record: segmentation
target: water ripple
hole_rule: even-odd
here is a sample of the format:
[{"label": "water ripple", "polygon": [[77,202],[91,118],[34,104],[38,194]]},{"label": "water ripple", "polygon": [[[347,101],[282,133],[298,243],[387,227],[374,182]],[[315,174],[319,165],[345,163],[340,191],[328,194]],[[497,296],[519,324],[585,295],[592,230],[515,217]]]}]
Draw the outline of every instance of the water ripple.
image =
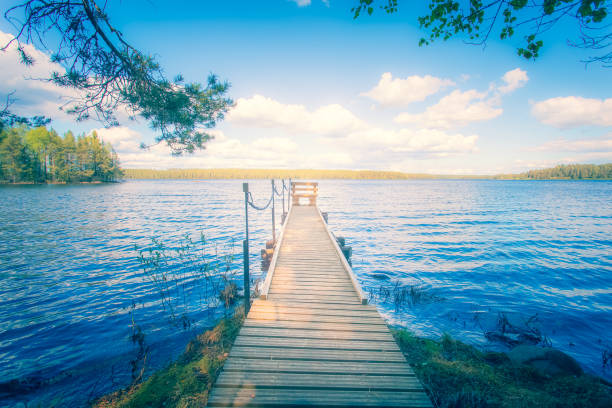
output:
[{"label": "water ripple", "polygon": [[[445,332],[483,347],[497,348],[483,336],[483,330],[494,325],[500,312],[519,322],[537,314],[543,332],[555,346],[577,358],[588,370],[611,377],[601,370],[601,351],[610,345],[606,335],[612,328],[612,182],[562,181],[548,182],[459,180],[417,180],[413,181],[324,181],[320,183],[320,207],[329,213],[330,227],[353,247],[353,268],[366,291],[377,292],[382,287],[417,285],[429,296],[426,301],[398,308],[391,299],[376,299],[378,309],[392,325],[407,327],[420,335],[435,337]],[[135,352],[130,342],[131,305],[138,304],[138,321],[145,331],[151,350],[150,371],[166,364],[181,351],[191,336],[214,322],[223,312],[194,301],[189,308],[195,326],[185,331],[169,326],[158,291],[139,267],[134,246],[147,247],[155,236],[171,247],[176,246],[184,235],[202,232],[223,253],[232,243],[238,255],[244,227],[241,181],[132,181],[114,185],[0,187],[0,378],[37,380],[39,387],[18,399],[41,403],[58,397],[67,406],[86,405],[87,399],[112,390],[111,375],[117,385],[130,383],[129,363]],[[259,249],[270,236],[270,213],[250,213],[253,279],[261,278],[257,257]],[[269,195],[269,181],[255,181],[250,184],[257,201]],[[181,282],[189,286],[197,283],[187,277]],[[241,256],[232,266],[239,272]]]}]

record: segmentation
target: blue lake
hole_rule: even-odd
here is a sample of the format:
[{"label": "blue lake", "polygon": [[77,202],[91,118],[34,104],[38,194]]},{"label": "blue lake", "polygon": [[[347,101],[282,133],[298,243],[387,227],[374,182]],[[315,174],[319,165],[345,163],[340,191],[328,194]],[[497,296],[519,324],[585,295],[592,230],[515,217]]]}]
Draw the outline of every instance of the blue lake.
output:
[{"label": "blue lake", "polygon": [[[138,351],[130,339],[133,323],[141,327],[150,348],[147,373],[161,367],[176,357],[195,334],[212,325],[225,313],[211,286],[202,286],[184,258],[171,265],[176,291],[167,294],[181,296],[173,311],[187,317],[189,324],[182,325],[173,320],[156,284],[138,261],[139,249],[152,247],[151,238],[160,238],[170,253],[185,241],[185,234],[197,241],[202,231],[207,239],[205,258],[211,261],[210,281],[218,285],[221,273],[242,285],[241,242],[244,237],[244,205],[241,181],[130,181],[118,184],[67,186],[0,186],[0,385],[0,406],[32,405],[81,406],[98,396],[129,384],[131,376],[130,362]],[[436,338],[445,332],[483,348],[504,350],[505,344],[484,333],[494,331],[503,315],[516,327],[535,328],[556,347],[575,357],[587,371],[612,379],[611,371],[602,367],[602,353],[612,347],[612,181],[518,181],[468,180],[362,181],[320,181],[319,207],[329,213],[329,226],[353,248],[353,267],[365,290],[390,324],[407,328],[420,335]],[[258,251],[271,236],[271,213],[250,211],[251,261],[254,284],[261,276]],[[270,194],[270,181],[251,181],[250,186],[257,203],[264,205]],[[415,286],[423,296],[397,303],[396,296]],[[280,222],[281,204],[278,200],[276,221]]]}]

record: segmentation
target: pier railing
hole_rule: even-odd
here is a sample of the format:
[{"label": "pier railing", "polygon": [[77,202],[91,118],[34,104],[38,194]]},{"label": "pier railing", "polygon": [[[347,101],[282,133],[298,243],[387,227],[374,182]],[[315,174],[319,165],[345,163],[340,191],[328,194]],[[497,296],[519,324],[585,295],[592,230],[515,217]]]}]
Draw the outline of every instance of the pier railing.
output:
[{"label": "pier railing", "polygon": [[[245,240],[243,240],[244,284],[244,307],[247,314],[250,309],[250,276],[249,253],[249,208],[259,211],[264,211],[271,207],[272,235],[273,240],[266,242],[266,249],[262,249],[262,263],[267,269],[266,277],[261,288],[261,297],[266,300],[274,272],[283,238],[286,222],[293,207],[302,205],[301,199],[306,199],[309,206],[315,206],[318,195],[318,182],[294,182],[290,180],[281,180],[281,184],[277,187],[276,180],[271,180],[271,193],[265,205],[260,206],[256,205],[253,196],[249,190],[249,183],[243,183],[243,188],[245,204]],[[350,247],[344,247],[344,240],[340,245],[327,226],[327,214],[317,209],[323,223],[344,268],[347,272],[362,304],[367,304],[367,300],[353,272],[349,262],[350,254]],[[275,212],[276,197],[280,197],[282,201],[282,208],[281,231],[277,240]],[[285,206],[285,192],[287,192],[287,201]],[[288,193],[291,190],[291,199]],[[344,252],[348,249],[348,254]]]},{"label": "pier railing", "polygon": [[[250,308],[250,273],[249,250],[249,207],[259,211],[264,211],[271,207],[271,212],[272,232],[274,252],[275,257],[278,251],[276,238],[275,201],[275,197],[281,197],[282,201],[282,206],[283,212],[281,224],[284,225],[290,206],[290,202],[288,194],[292,184],[291,180],[281,180],[282,186],[277,189],[276,182],[273,178],[271,181],[271,192],[270,197],[266,204],[262,206],[255,205],[253,196],[250,191],[248,183],[243,183],[243,187],[245,206],[245,238],[243,241],[243,255],[244,277],[244,303],[245,313],[248,313]],[[287,192],[287,211],[285,211],[285,192]]]}]

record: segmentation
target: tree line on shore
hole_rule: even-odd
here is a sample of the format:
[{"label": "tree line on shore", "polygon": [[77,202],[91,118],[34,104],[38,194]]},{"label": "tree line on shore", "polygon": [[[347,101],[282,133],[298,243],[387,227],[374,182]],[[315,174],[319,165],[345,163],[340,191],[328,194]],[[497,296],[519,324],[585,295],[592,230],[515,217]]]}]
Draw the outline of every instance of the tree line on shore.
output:
[{"label": "tree line on shore", "polygon": [[502,175],[495,177],[501,179],[532,179],[537,180],[560,179],[612,179],[612,163],[598,165],[592,164],[577,164],[559,165],[552,168],[533,170],[518,174]]},{"label": "tree line on shore", "polygon": [[227,168],[225,169],[169,169],[165,170],[145,169],[125,169],[125,178],[130,179],[290,179],[379,179],[394,180],[424,178],[433,178],[434,176],[423,174],[408,174],[399,172],[389,171],[357,170],[332,170],[310,169],[247,169]]},{"label": "tree line on shore", "polygon": [[612,179],[612,164],[595,165],[591,164],[574,164],[570,165],[562,165],[547,169],[533,170],[518,174],[506,174],[491,176],[468,176],[446,175],[414,174],[391,171],[353,170],[275,169],[168,169],[164,170],[148,169],[125,169],[125,178],[130,179],[290,179],[368,179],[391,180],[430,179],[565,179]]},{"label": "tree line on shore", "polygon": [[87,182],[107,182],[119,180],[123,175],[117,154],[109,143],[104,142],[95,131],[88,135],[84,134],[76,136],[70,130],[61,136],[54,130],[43,126],[37,127],[30,127],[22,125],[2,129],[0,133],[0,182],[7,183],[64,183]]}]

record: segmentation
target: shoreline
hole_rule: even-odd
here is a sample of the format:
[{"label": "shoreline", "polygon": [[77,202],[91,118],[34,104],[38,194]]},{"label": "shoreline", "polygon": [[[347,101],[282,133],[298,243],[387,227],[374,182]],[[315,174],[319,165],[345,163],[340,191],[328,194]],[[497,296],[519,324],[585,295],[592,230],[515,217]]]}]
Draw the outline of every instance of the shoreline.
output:
[{"label": "shoreline", "polygon": [[96,184],[115,184],[120,183],[124,180],[117,180],[115,181],[90,181],[68,182],[15,182],[17,183],[1,182],[0,180],[0,185],[12,186],[31,185],[79,185],[83,184],[87,185]]},{"label": "shoreline", "polygon": [[[527,406],[605,408],[612,399],[612,384],[600,377],[585,373],[574,375],[566,373],[548,374],[528,365],[514,363],[506,352],[486,352],[445,335],[438,340],[417,337],[408,330],[391,328],[391,332],[411,367],[436,407],[472,407],[476,408],[493,407],[515,408]],[[221,320],[211,329],[199,335],[186,346],[185,350],[176,360],[166,367],[157,371],[142,382],[100,397],[91,405],[95,408],[195,407],[205,406],[212,386],[220,372],[244,320],[244,310],[239,306],[232,316]]]},{"label": "shoreline", "polygon": [[148,168],[129,168],[123,169],[125,179],[229,179],[237,180],[244,179],[328,179],[383,180],[410,180],[421,179],[425,180],[448,179],[541,180],[612,180],[612,163],[598,165],[590,164],[582,164],[560,165],[553,168],[534,170],[519,173],[503,174],[451,174],[411,173],[396,171],[379,170],[307,169],[274,169],[214,168],[187,168],[181,169],[173,168],[160,170]]}]

